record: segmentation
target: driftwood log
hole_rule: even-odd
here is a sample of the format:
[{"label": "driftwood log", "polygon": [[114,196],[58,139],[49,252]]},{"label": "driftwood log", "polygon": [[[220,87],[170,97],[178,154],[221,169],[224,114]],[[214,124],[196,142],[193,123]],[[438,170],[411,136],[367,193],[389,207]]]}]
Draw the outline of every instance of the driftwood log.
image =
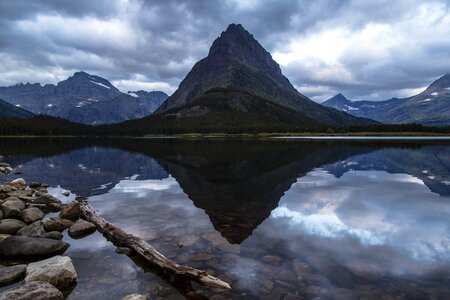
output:
[{"label": "driftwood log", "polygon": [[81,217],[86,220],[94,224],[103,235],[107,239],[115,245],[119,247],[126,247],[133,250],[147,261],[172,275],[195,281],[207,287],[217,288],[229,290],[231,288],[229,284],[215,277],[210,275],[205,271],[196,269],[185,265],[181,265],[167,258],[150,245],[144,240],[134,235],[125,232],[121,229],[108,222],[107,220],[97,214],[93,208],[85,201],[80,201]]}]

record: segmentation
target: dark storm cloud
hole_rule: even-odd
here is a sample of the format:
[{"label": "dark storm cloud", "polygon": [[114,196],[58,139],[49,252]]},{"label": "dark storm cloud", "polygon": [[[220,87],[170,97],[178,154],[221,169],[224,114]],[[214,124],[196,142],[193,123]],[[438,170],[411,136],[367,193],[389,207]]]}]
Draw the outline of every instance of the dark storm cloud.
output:
[{"label": "dark storm cloud", "polygon": [[213,40],[231,23],[242,23],[281,65],[284,73],[300,91],[316,100],[322,100],[338,92],[342,92],[351,98],[380,100],[394,96],[405,96],[425,86],[432,80],[450,71],[450,24],[449,1],[438,0],[425,2],[419,0],[337,1],[330,0],[308,1],[294,0],[240,1],[236,0],[218,1],[203,0],[193,1],[156,0],[150,1],[127,0],[103,1],[59,1],[55,0],[25,1],[0,0],[0,85],[8,85],[23,81],[54,82],[61,80],[80,69],[110,79],[123,90],[142,88],[147,89],[161,89],[172,92],[197,60],[206,56]]}]

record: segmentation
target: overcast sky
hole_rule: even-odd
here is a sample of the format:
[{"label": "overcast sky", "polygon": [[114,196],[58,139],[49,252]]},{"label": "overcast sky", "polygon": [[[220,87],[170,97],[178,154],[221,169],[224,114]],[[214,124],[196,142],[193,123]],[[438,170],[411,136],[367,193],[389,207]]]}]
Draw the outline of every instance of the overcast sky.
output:
[{"label": "overcast sky", "polygon": [[241,23],[272,55],[281,66],[283,72],[302,93],[320,102],[339,92],[352,99],[382,100],[395,96],[408,96],[419,92],[432,81],[450,71],[450,0],[421,1],[411,0],[379,0],[371,1],[355,0],[317,1],[301,0],[226,0],[222,1],[204,0],[181,1],[169,0],[137,1],[129,0],[82,0],[72,1],[50,0],[46,1],[0,0],[0,85],[10,85],[20,82],[56,83],[79,70],[104,77],[124,91],[140,89],[161,90],[171,94],[196,61],[206,56],[213,40],[231,23]]}]

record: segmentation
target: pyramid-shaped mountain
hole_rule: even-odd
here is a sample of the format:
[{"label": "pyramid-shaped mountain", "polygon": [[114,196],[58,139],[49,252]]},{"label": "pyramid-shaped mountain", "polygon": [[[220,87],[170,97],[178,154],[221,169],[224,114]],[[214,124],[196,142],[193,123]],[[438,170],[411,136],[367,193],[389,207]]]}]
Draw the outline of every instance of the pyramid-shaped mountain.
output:
[{"label": "pyramid-shaped mountain", "polygon": [[373,124],[373,121],[352,116],[334,109],[324,107],[314,102],[298,92],[282,73],[279,66],[253,36],[240,25],[232,24],[213,42],[207,57],[197,62],[180,85],[177,91],[171,96],[156,110],[156,114],[174,115],[178,117],[196,117],[214,114],[219,117],[226,115],[226,112],[240,113],[247,120],[252,118],[256,121],[272,122],[298,126],[303,125],[309,126],[313,124],[342,125],[358,125]]}]

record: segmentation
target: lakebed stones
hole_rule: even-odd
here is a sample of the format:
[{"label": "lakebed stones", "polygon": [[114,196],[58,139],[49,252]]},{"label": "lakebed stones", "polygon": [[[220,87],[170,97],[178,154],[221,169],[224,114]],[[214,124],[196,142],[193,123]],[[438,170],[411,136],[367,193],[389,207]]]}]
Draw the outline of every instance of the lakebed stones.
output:
[{"label": "lakebed stones", "polygon": [[73,223],[71,220],[55,217],[51,218],[45,219],[43,221],[44,227],[47,232],[54,231],[63,231],[73,225]]},{"label": "lakebed stones", "polygon": [[32,207],[25,209],[20,212],[20,215],[22,219],[25,223],[29,224],[42,219],[45,215],[44,214],[39,208],[35,207]]},{"label": "lakebed stones", "polygon": [[9,197],[0,206],[4,216],[6,218],[12,217],[19,216],[21,210],[25,209],[25,203],[17,198],[15,197]]},{"label": "lakebed stones", "polygon": [[27,266],[26,271],[25,283],[36,281],[48,282],[60,290],[66,289],[72,286],[76,283],[77,279],[77,274],[73,265],[71,258],[66,256],[59,256],[59,255],[48,259],[32,263]]},{"label": "lakebed stones", "polygon": [[12,299],[17,300],[63,300],[64,298],[63,294],[56,288],[52,285],[48,283],[44,282],[32,282],[22,285],[18,286],[12,289],[6,291],[0,294],[0,300],[8,300]]},{"label": "lakebed stones", "polygon": [[31,259],[43,257],[48,257],[64,253],[70,245],[62,241],[45,238],[40,238],[25,236],[9,236],[0,242],[0,257],[9,258],[20,258]]},{"label": "lakebed stones", "polygon": [[0,234],[16,234],[17,231],[22,228],[26,226],[27,225],[23,222],[19,220],[15,219],[2,219],[4,220],[0,220]]},{"label": "lakebed stones", "polygon": [[73,237],[80,237],[85,236],[91,234],[96,231],[96,226],[93,224],[87,221],[80,219],[79,219],[70,227],[68,231],[70,236]]},{"label": "lakebed stones", "polygon": [[13,266],[0,268],[0,286],[3,286],[8,285],[20,280],[20,279],[24,277],[26,268],[27,268],[27,265],[23,264],[19,264],[21,265],[15,265]]}]

